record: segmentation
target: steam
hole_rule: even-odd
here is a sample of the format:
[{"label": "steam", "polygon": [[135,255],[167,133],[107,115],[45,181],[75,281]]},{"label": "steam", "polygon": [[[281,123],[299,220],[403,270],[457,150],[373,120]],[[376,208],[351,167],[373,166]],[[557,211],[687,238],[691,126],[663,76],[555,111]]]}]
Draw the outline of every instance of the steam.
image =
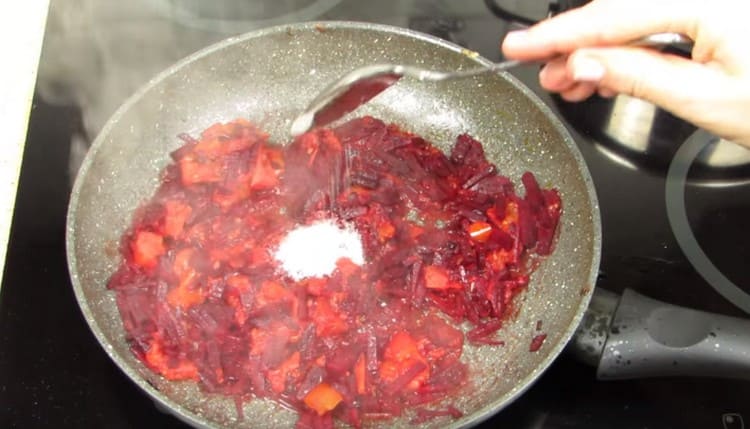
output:
[{"label": "steam", "polygon": [[125,2],[94,0],[58,0],[51,2],[36,91],[45,101],[55,104],[71,104],[81,107],[85,134],[74,136],[71,151],[70,176],[72,181],[91,142],[107,120],[127,98],[148,80],[180,59],[202,48],[231,36],[271,25],[319,19],[340,19],[377,22],[404,27],[409,26],[409,17],[420,16],[470,15],[487,12],[481,1],[461,2],[418,0],[386,0],[378,2],[362,2],[357,0],[132,0]]}]

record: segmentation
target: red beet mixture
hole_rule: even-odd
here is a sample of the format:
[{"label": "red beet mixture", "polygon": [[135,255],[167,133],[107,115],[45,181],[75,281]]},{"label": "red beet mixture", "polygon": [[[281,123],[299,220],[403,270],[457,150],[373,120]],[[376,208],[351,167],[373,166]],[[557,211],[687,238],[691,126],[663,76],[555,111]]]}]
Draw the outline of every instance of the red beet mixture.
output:
[{"label": "red beet mixture", "polygon": [[[152,199],[137,211],[132,227],[123,235],[121,249],[124,260],[107,285],[115,292],[131,350],[152,370],[170,380],[197,380],[205,391],[233,396],[238,401],[268,397],[299,411],[298,427],[332,428],[334,417],[358,427],[363,420],[389,418],[412,408],[415,423],[439,416],[462,416],[457,408],[434,405],[468,385],[468,368],[460,360],[464,341],[477,345],[503,344],[495,335],[510,311],[513,297],[526,287],[535,256],[550,254],[561,210],[559,192],[540,188],[531,172],[523,174],[524,197],[515,194],[513,183],[486,160],[481,144],[466,134],[458,137],[448,157],[424,139],[367,116],[331,130],[314,130],[285,146],[269,143],[266,134],[245,120],[211,126],[198,140],[182,135],[185,145],[171,155],[175,162],[166,168],[161,185]],[[361,237],[366,261],[361,267],[342,257],[332,275],[296,281],[284,273],[273,253],[291,229],[325,219],[355,228]],[[463,321],[472,326],[465,335],[455,327]]]}]

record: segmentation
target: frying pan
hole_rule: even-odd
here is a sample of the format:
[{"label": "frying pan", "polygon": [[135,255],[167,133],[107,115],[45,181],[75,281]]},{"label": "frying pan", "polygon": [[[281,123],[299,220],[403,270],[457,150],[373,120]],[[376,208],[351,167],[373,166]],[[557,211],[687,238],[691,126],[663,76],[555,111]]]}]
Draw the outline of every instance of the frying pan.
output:
[{"label": "frying pan", "polygon": [[[139,387],[182,420],[197,427],[277,428],[294,425],[296,414],[270,401],[254,400],[244,403],[245,420],[238,420],[232,399],[202,393],[195,382],[170,382],[152,373],[133,356],[126,341],[113,294],[104,287],[121,260],[112,250],[131,221],[131,213],[156,190],[162,169],[171,161],[168,154],[182,144],[175,136],[186,132],[195,135],[213,123],[243,117],[260,125],[276,141],[289,141],[289,122],[324,86],[351,69],[371,63],[401,63],[446,70],[472,67],[489,62],[446,41],[400,28],[361,23],[331,22],[279,26],[230,39],[190,56],[153,79],[128,100],[104,126],[83,163],[72,192],[67,223],[67,248],[70,273],[81,311],[104,350]],[[465,360],[472,366],[472,390],[453,402],[466,414],[456,421],[436,420],[420,425],[424,427],[468,427],[481,422],[511,402],[531,385],[563,349],[580,322],[591,297],[598,268],[601,241],[598,207],[591,180],[580,154],[564,127],[544,104],[508,73],[442,83],[419,83],[404,79],[353,114],[370,114],[421,135],[446,150],[458,135],[467,131],[485,144],[488,157],[503,174],[518,180],[523,171],[533,171],[542,185],[558,187],[564,207],[556,250],[534,273],[527,291],[517,298],[521,311],[499,331],[505,347],[466,347]],[[548,338],[538,352],[528,351],[539,319]],[[409,427],[408,416],[396,420],[374,423],[370,427]]]}]

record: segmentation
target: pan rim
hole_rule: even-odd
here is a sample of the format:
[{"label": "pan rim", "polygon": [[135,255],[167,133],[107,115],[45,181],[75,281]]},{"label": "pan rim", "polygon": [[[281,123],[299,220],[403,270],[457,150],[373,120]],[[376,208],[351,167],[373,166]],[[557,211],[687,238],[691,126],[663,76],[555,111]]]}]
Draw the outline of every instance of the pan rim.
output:
[{"label": "pan rim", "polygon": [[[72,190],[66,218],[66,257],[71,281],[78,304],[90,329],[105,352],[130,379],[160,405],[167,408],[175,417],[195,427],[222,428],[214,423],[206,420],[199,414],[170,399],[146,381],[144,377],[116,353],[100,327],[85,297],[77,268],[75,226],[80,190],[96,155],[120,119],[146,94],[170,76],[199,59],[239,43],[272,34],[284,32],[317,30],[322,26],[333,29],[371,30],[415,38],[454,52],[465,53],[466,49],[448,41],[413,30],[395,26],[354,21],[314,21],[302,23],[284,24],[252,31],[241,35],[228,38],[204,48],[184,58],[153,77],[123,102],[107,121],[91,145],[77,174]],[[450,425],[455,428],[472,427],[496,414],[528,390],[551,365],[571,339],[583,316],[591,298],[598,273],[601,253],[601,223],[598,201],[591,176],[582,154],[561,119],[535,94],[516,78],[506,72],[502,72],[503,77],[519,90],[550,120],[551,124],[561,137],[575,161],[584,184],[591,208],[589,215],[592,223],[592,258],[587,285],[581,285],[589,290],[582,297],[571,321],[558,340],[539,364],[515,384],[514,388],[463,419]],[[470,59],[481,65],[488,65],[493,62],[478,55],[471,55]]]}]

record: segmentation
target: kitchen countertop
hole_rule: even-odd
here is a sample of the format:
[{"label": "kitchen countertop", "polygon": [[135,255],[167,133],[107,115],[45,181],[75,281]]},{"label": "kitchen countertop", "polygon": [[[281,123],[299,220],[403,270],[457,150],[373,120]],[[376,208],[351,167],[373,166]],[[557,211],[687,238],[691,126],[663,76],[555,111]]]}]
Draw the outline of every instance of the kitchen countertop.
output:
[{"label": "kitchen countertop", "polygon": [[48,9],[49,0],[26,0],[21,2],[14,2],[8,13],[0,14],[0,49],[5,60],[5,66],[0,69],[0,128],[4,133],[4,138],[0,142],[0,272],[4,269],[7,248],[26,136],[28,123]]}]

